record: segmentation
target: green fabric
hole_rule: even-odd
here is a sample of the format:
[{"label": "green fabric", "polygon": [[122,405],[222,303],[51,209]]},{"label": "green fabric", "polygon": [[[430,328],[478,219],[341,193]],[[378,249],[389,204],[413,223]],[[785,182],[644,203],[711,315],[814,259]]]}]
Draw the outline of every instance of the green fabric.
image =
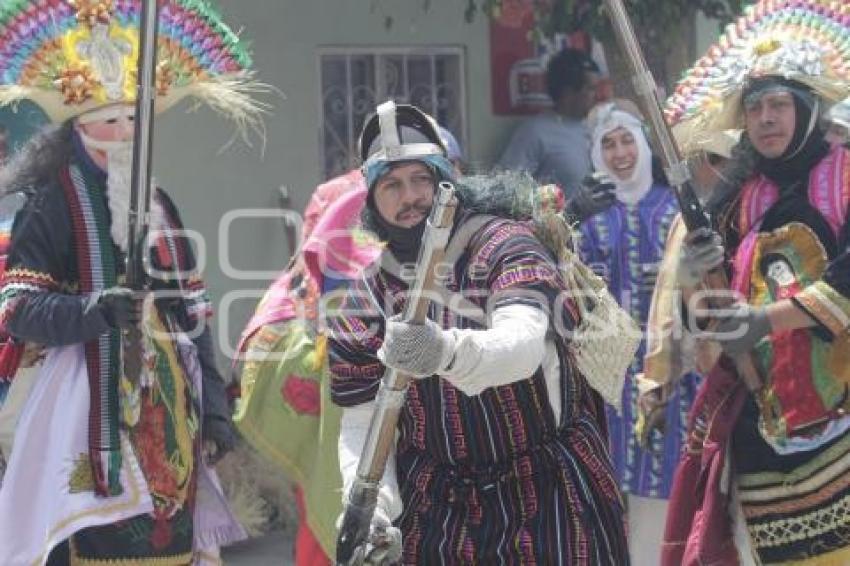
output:
[{"label": "green fabric", "polygon": [[[308,525],[328,556],[335,556],[336,520],[341,511],[341,486],[337,448],[341,410],[331,402],[324,337],[315,335],[307,322],[289,321],[264,327],[251,339],[246,350],[247,360],[243,367],[241,381],[242,395],[233,420],[243,436],[257,451],[281,468],[283,472],[303,489]],[[317,387],[319,394],[319,415],[305,412],[286,400],[282,392],[290,379]]]}]

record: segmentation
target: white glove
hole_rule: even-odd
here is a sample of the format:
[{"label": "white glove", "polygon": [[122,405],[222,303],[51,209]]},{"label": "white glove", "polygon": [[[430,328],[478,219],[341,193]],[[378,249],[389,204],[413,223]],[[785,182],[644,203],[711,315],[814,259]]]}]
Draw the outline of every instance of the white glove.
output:
[{"label": "white glove", "polygon": [[439,373],[449,366],[453,359],[455,348],[455,339],[453,334],[440,328],[435,322],[428,320],[423,324],[401,322],[399,314],[387,320],[383,344],[376,354],[385,366],[416,377],[426,377]]}]

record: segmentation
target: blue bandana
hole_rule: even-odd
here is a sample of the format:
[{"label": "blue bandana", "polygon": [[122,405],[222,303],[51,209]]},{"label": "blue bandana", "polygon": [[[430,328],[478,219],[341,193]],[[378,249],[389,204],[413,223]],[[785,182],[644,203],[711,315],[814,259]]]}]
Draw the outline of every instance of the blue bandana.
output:
[{"label": "blue bandana", "polygon": [[429,166],[435,170],[439,179],[453,181],[455,177],[454,165],[444,156],[440,155],[428,155],[413,159],[402,161],[396,161],[392,162],[381,159],[371,160],[367,160],[361,168],[370,192],[379,179],[390,171],[393,166],[402,163],[416,161],[422,162]]}]

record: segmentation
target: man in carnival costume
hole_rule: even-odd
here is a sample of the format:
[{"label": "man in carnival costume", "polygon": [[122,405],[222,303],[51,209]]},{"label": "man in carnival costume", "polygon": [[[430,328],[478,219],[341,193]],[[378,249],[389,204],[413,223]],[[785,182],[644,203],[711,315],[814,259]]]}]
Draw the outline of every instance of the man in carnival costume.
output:
[{"label": "man in carnival costume", "polygon": [[[665,536],[663,564],[732,564],[742,562],[810,564],[843,564],[850,561],[848,506],[850,502],[850,419],[847,415],[850,349],[850,267],[848,207],[850,200],[850,154],[841,146],[829,148],[819,121],[826,106],[846,96],[850,72],[846,34],[850,5],[812,0],[801,2],[762,2],[749,9],[685,79],[668,104],[668,115],[680,139],[694,139],[730,128],[744,128],[741,159],[751,164],[748,173],[717,189],[709,206],[715,231],[691,234],[685,241],[678,271],[690,327],[704,327],[714,319],[716,336],[724,351],[702,385],[689,420],[688,446],[675,478]],[[730,309],[702,309],[711,301],[695,292],[711,269],[726,268],[738,301]],[[749,391],[729,356],[751,355],[761,375],[760,389]]]},{"label": "man in carnival costume", "polygon": [[[652,155],[641,119],[612,102],[595,109],[588,120],[591,130],[591,155],[595,171],[603,174],[614,186],[614,199],[606,209],[588,218],[580,227],[580,247],[582,259],[607,281],[611,293],[641,326],[646,323],[657,268],[669,228],[678,211],[675,195],[667,185],[653,179]],[[637,375],[642,369],[643,345],[628,370],[622,396],[622,410],[607,407],[609,443],[618,480],[623,491],[627,494],[631,559],[636,564],[657,564],[671,480],[684,440],[684,420],[696,390],[698,377],[688,373],[671,394],[665,413],[666,433],[655,429],[642,447],[634,430],[639,416]]]},{"label": "man in carnival costume", "polygon": [[[214,364],[213,343],[206,321],[212,310],[176,208],[163,190],[152,191],[149,260],[150,295],[143,310],[142,295],[123,287],[128,239],[129,184],[134,128],[134,100],[140,2],[63,1],[6,3],[0,10],[0,100],[7,105],[26,98],[38,103],[57,125],[34,138],[4,172],[3,190],[23,192],[28,200],[15,219],[7,265],[0,284],[0,321],[10,337],[3,350],[4,377],[13,377],[17,360],[37,359],[35,382],[21,413],[5,480],[0,491],[0,564],[185,564],[217,559],[219,546],[245,536],[229,511],[210,464],[233,446],[234,438],[223,381]],[[157,104],[159,111],[190,94],[233,116],[242,128],[258,124],[258,108],[250,97],[249,55],[206,2],[171,0],[160,4],[157,77]],[[141,324],[143,359],[138,383],[126,378],[121,334]]]},{"label": "man in carnival costume", "polygon": [[549,331],[553,328],[572,328],[579,318],[572,300],[557,301],[564,284],[554,256],[534,234],[530,223],[476,214],[478,210],[495,210],[517,195],[517,186],[505,184],[484,195],[458,186],[462,203],[448,247],[446,290],[469,303],[463,308],[432,305],[426,324],[410,324],[399,320],[409,282],[398,265],[415,262],[438,182],[455,178],[433,121],[416,108],[385,103],[366,124],[359,142],[368,192],[363,224],[387,242],[385,252],[373,271],[351,285],[338,314],[329,319],[333,401],[343,407],[339,458],[346,494],[352,483],[385,366],[418,377],[409,388],[398,426],[398,439],[383,479],[372,524],[374,532],[383,532],[380,560],[410,564],[542,562],[564,564],[624,564],[628,563],[621,497],[608,459],[598,398],[578,372],[562,338]]},{"label": "man in carnival costume", "polygon": [[[642,374],[636,376],[641,393],[638,401],[640,413],[635,431],[644,445],[650,439],[655,428],[666,429],[667,419],[665,410],[678,380],[694,372],[701,375],[709,371],[716,361],[719,350],[717,343],[688,330],[682,323],[680,314],[682,293],[677,278],[678,265],[687,230],[681,215],[677,214],[669,229],[651,300],[647,322],[646,343]],[[694,147],[680,142],[680,149],[687,158],[692,172],[692,184],[700,201],[705,203],[717,185],[730,182],[731,172],[727,171],[732,152],[740,137],[740,131],[725,131],[706,138]]]}]

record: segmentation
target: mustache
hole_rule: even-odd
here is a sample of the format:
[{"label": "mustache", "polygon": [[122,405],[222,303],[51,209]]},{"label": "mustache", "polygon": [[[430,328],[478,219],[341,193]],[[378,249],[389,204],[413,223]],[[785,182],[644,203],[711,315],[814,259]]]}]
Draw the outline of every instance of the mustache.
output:
[{"label": "mustache", "polygon": [[430,211],[431,205],[424,200],[420,200],[405,206],[396,214],[395,221],[401,221],[402,217],[413,211],[423,215],[427,215]]}]

